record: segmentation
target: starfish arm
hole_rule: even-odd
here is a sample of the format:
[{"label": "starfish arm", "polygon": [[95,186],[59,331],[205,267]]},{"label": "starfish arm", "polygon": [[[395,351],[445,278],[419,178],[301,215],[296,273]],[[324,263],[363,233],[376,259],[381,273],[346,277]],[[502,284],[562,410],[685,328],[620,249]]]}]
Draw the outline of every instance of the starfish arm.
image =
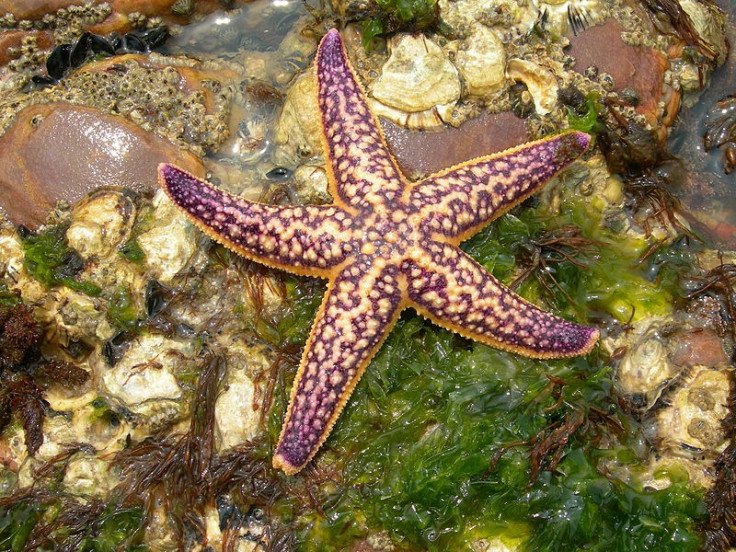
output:
[{"label": "starfish arm", "polygon": [[345,268],[329,286],[306,345],[293,387],[290,402],[272,464],[289,475],[299,472],[314,455],[327,437],[368,364],[395,322],[403,306],[403,292],[397,277],[399,270],[397,265],[386,265],[381,262],[372,262],[371,258],[362,258]]},{"label": "starfish arm", "polygon": [[400,198],[406,184],[388,150],[384,136],[368,107],[365,94],[353,71],[338,32],[334,28],[322,40],[317,55],[318,102],[322,119],[322,143],[328,158],[327,172],[334,201],[359,209]]},{"label": "starfish arm", "polygon": [[589,146],[590,138],[587,134],[573,131],[530,143],[485,157],[478,158],[448,169],[417,183],[410,192],[410,204],[418,206],[424,230],[431,235],[442,236],[456,245],[540,189],[550,178],[573,162]]},{"label": "starfish arm", "polygon": [[212,238],[245,257],[263,264],[298,274],[325,277],[329,276],[349,255],[353,236],[350,227],[351,221],[347,212],[337,206],[278,206],[259,204],[229,194],[194,176],[170,164],[160,164],[159,169],[159,183],[174,203],[180,207],[196,225]]},{"label": "starfish arm", "polygon": [[509,290],[457,247],[449,244],[431,242],[402,264],[402,271],[409,277],[408,304],[437,324],[467,337],[498,348],[535,358],[554,358],[575,356],[586,353],[594,346],[600,336],[598,330],[573,323],[537,308]]}]

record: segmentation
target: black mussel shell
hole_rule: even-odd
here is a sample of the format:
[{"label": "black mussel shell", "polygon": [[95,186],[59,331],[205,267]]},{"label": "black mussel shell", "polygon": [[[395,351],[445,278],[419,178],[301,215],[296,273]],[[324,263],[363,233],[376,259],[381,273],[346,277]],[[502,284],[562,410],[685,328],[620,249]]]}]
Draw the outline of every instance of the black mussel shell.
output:
[{"label": "black mussel shell", "polygon": [[292,172],[288,169],[283,167],[277,167],[266,173],[266,177],[271,180],[279,181],[283,181],[288,180],[291,176]]},{"label": "black mussel shell", "polygon": [[76,68],[84,64],[85,62],[91,54],[90,42],[92,34],[86,31],[76,42],[71,50],[69,58],[70,64],[71,67]]},{"label": "black mussel shell", "polygon": [[33,75],[31,80],[36,89],[40,89],[46,86],[57,84],[58,80],[48,75]]},{"label": "black mussel shell", "polygon": [[169,303],[172,297],[172,291],[155,280],[149,280],[146,286],[145,297],[146,308],[148,317],[154,317],[162,311]]},{"label": "black mussel shell", "polygon": [[107,54],[112,55],[115,53],[115,49],[112,43],[104,37],[95,34],[91,34],[89,39],[90,43],[90,48],[94,54]]},{"label": "black mussel shell", "polygon": [[141,37],[150,51],[162,45],[166,41],[169,36],[168,28],[165,26],[159,26],[146,31]]},{"label": "black mussel shell", "polygon": [[46,65],[48,75],[58,81],[62,78],[71,65],[70,58],[72,47],[70,44],[63,44],[58,46],[52,51],[47,60]]},{"label": "black mussel shell", "polygon": [[146,44],[137,34],[131,33],[127,33],[122,38],[120,42],[120,47],[116,48],[116,52],[133,53],[144,53],[148,50]]},{"label": "black mussel shell", "polygon": [[102,354],[106,361],[109,367],[113,367],[122,357],[129,347],[134,336],[132,332],[121,331],[114,336],[103,345]]}]

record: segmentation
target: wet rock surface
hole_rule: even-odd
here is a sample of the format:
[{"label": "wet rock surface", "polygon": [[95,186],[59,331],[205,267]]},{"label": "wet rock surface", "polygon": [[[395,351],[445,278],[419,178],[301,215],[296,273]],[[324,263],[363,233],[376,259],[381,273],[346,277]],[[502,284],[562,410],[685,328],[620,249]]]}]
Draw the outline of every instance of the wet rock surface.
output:
[{"label": "wet rock surface", "polygon": [[[145,131],[119,116],[108,115],[95,109],[63,104],[48,104],[29,107],[21,112],[13,126],[0,139],[0,162],[5,168],[0,177],[0,203],[15,223],[36,228],[60,199],[72,205],[93,188],[103,186],[123,186],[137,191],[152,190],[155,186],[158,163],[175,160],[193,172],[204,175],[204,168],[196,157],[180,150],[164,139]],[[21,202],[16,201],[20,197],[25,199]]]},{"label": "wet rock surface", "polygon": [[[663,80],[664,73],[668,66],[667,57],[661,52],[649,46],[633,46],[624,42],[621,35],[624,28],[616,21],[610,18],[602,25],[593,26],[570,40],[570,55],[576,59],[574,69],[581,73],[594,69],[599,74],[608,74],[612,80],[612,89],[616,91],[634,90],[638,99],[636,107],[637,112],[644,114],[651,123],[657,124],[658,105],[663,99],[665,95]],[[668,120],[670,124],[677,110],[676,104],[674,109],[670,109]],[[605,43],[605,48],[600,47]]]},{"label": "wet rock surface", "polygon": [[437,131],[421,131],[405,129],[389,121],[383,120],[383,130],[394,155],[405,173],[414,176],[426,175],[482,155],[504,150],[526,140],[527,133],[525,122],[509,112],[497,114],[484,114],[463,124],[457,128],[447,128]]}]

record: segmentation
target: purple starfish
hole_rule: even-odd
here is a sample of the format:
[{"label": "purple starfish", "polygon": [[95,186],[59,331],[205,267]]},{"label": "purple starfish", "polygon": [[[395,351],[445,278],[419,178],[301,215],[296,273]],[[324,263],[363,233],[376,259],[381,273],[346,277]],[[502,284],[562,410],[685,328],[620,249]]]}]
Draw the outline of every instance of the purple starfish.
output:
[{"label": "purple starfish", "polygon": [[400,173],[349,63],[339,33],[332,29],[322,40],[317,53],[318,95],[332,204],[285,207],[260,204],[232,196],[171,165],[160,165],[160,185],[197,226],[222,244],[252,260],[298,274],[326,278],[330,282],[303,353],[273,464],[291,475],[301,470],[322,445],[375,352],[379,349],[402,310],[410,306],[435,323],[479,342],[534,358],[570,357],[588,352],[600,337],[597,330],[567,321],[542,310],[515,295],[457,247],[460,243],[538,190],[545,182],[576,159],[590,144],[588,134],[569,132],[455,166],[413,184]]}]

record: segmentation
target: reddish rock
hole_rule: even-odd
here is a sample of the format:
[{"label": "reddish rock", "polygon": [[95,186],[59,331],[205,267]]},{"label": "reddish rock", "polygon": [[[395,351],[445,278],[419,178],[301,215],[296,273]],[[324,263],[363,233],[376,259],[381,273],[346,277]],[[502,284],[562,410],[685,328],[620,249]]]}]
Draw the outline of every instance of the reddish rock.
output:
[{"label": "reddish rock", "polygon": [[[65,8],[72,5],[84,5],[85,1],[81,0],[0,0],[0,13],[11,13],[15,16],[17,20],[28,19],[37,19],[48,13],[52,13],[61,8]],[[96,5],[101,2],[95,2]]]},{"label": "reddish rock", "polygon": [[11,31],[0,32],[0,66],[7,64],[10,60],[15,58],[10,56],[8,50],[11,48],[21,48],[22,40],[26,37],[34,37],[36,38],[39,49],[50,49],[53,45],[53,37],[51,33],[46,31],[31,31],[9,30]]},{"label": "reddish rock", "polygon": [[[150,17],[155,16],[161,16],[165,21],[182,23],[186,22],[186,18],[174,17],[171,11],[171,7],[177,0],[113,0],[108,2],[112,9],[112,15],[104,22],[88,30],[99,33],[106,33],[114,31],[125,32],[131,27],[127,17],[129,13],[137,12]],[[91,3],[86,0],[0,0],[0,14],[11,13],[19,20],[27,19],[38,20],[46,14],[52,14],[62,8],[67,8],[71,6],[82,6],[86,4],[99,5],[105,0],[95,0]],[[194,3],[196,14],[206,14],[222,7],[218,0],[198,0]]]},{"label": "reddish rock", "polygon": [[493,114],[487,112],[474,119],[467,121],[458,128],[447,127],[439,131],[428,131],[408,130],[382,118],[381,125],[392,152],[404,173],[408,176],[426,175],[474,158],[504,150],[522,143],[528,140],[524,121],[509,112]]},{"label": "reddish rock", "polygon": [[[649,121],[656,124],[658,115],[658,102],[664,98],[663,76],[669,62],[664,54],[652,48],[628,45],[621,39],[622,26],[615,20],[609,19],[602,25],[591,27],[571,40],[570,54],[577,60],[574,69],[582,73],[587,67],[596,66],[600,73],[607,73],[612,76],[614,83],[614,90],[619,91],[630,88],[636,91],[640,99],[636,111],[647,117]],[[668,96],[668,102],[679,101],[679,97],[675,100]]]},{"label": "reddish rock", "polygon": [[152,189],[157,184],[157,165],[162,162],[174,163],[199,176],[205,176],[205,168],[196,156],[180,150],[168,141],[141,128],[121,117],[109,115],[92,108],[73,106],[68,104],[33,105],[21,111],[15,123],[0,139],[0,205],[14,223],[34,228],[44,220],[57,201],[64,200],[73,203],[92,189],[101,186],[123,186],[136,190]]},{"label": "reddish rock", "polygon": [[729,362],[723,349],[722,341],[713,331],[704,329],[697,329],[692,331],[682,332],[677,335],[678,342],[676,347],[673,352],[671,361],[680,366],[690,367],[698,365],[710,367],[715,367]]}]

